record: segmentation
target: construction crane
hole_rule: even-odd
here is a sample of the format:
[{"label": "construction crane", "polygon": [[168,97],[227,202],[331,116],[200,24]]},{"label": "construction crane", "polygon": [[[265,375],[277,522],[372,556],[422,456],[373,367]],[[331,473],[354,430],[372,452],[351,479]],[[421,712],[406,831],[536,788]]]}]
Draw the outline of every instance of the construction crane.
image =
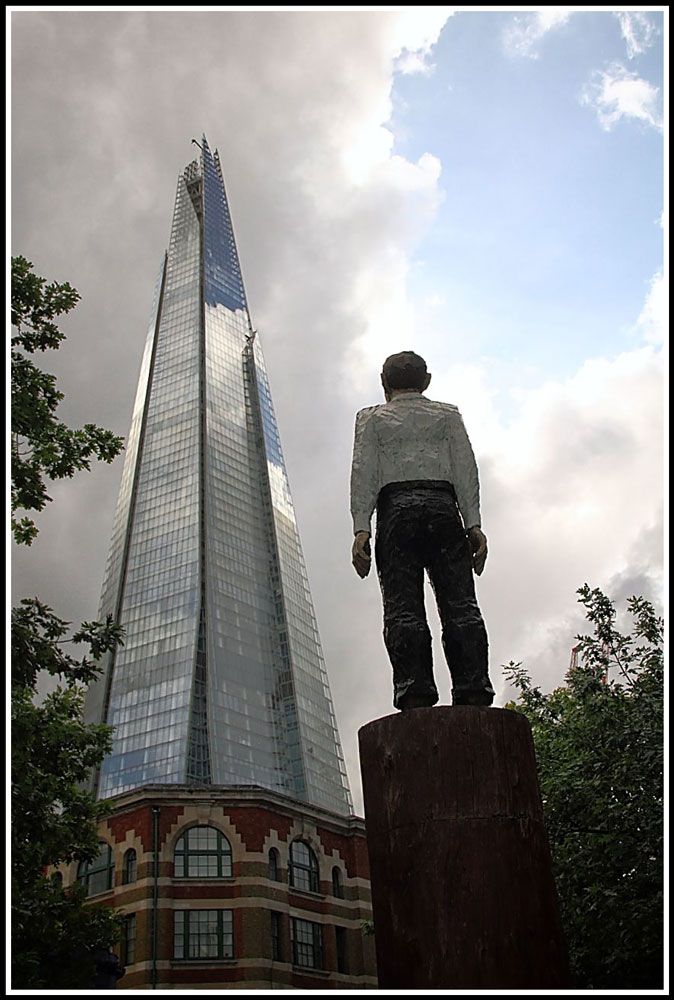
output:
[{"label": "construction crane", "polygon": [[[610,652],[610,647],[608,643],[604,642],[601,646],[601,654],[604,667],[604,672],[602,678],[602,682],[606,684],[608,677],[609,660]],[[578,667],[578,657],[581,646],[580,643],[572,647],[570,661],[567,676]]]}]

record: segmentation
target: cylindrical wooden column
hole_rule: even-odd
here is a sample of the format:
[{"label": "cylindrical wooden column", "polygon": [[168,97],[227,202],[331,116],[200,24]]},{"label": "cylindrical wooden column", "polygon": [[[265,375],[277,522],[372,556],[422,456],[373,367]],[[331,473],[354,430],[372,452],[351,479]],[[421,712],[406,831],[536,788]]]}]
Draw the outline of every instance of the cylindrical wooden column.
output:
[{"label": "cylindrical wooden column", "polygon": [[381,989],[552,989],[568,986],[567,966],[529,723],[523,715],[509,710],[468,706],[439,706],[402,712],[373,721],[358,731],[368,849],[370,857],[374,924],[379,983]]}]

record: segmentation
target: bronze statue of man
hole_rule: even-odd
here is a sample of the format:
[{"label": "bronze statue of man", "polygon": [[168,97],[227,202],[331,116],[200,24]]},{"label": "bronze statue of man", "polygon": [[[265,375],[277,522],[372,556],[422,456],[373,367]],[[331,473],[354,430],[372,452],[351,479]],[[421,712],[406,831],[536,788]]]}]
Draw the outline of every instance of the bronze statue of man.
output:
[{"label": "bronze statue of man", "polygon": [[431,638],[424,605],[424,570],[428,573],[435,595],[442,626],[442,641],[452,680],[453,705],[490,705],[495,695],[488,674],[488,643],[485,625],[477,603],[472,573],[482,574],[487,555],[487,540],[481,529],[478,474],[474,454],[457,406],[430,400],[423,395],[431,380],[424,359],[408,351],[388,357],[380,375],[387,403],[362,409],[357,413],[351,479],[351,509],[355,537],[352,552],[353,565],[361,579],[368,575],[371,563],[370,524],[376,506],[377,518],[375,557],[384,605],[384,641],[393,667],[395,707],[401,710],[434,705],[439,699],[433,676]]}]

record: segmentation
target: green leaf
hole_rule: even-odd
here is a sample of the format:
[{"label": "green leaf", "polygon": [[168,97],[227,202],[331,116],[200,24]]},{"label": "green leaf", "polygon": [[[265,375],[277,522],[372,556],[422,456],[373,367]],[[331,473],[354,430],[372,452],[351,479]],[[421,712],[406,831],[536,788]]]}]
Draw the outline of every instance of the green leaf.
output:
[{"label": "green leaf", "polygon": [[626,604],[634,622],[630,634],[622,634],[615,628],[616,612],[613,602],[598,589],[585,585],[577,591],[593,633],[578,637],[578,665],[567,672],[565,685],[546,695],[533,685],[529,670],[511,662],[504,670],[518,697],[506,707],[523,712],[531,722],[542,798],[574,984],[578,989],[658,989],[662,986],[663,906],[663,624],[648,601],[641,597],[630,598]]}]

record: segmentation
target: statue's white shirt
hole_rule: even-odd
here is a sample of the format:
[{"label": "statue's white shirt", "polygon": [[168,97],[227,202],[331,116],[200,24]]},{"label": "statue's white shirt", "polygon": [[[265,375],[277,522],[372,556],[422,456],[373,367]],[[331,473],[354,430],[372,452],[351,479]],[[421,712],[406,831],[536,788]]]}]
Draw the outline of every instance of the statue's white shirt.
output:
[{"label": "statue's white shirt", "polygon": [[357,412],[351,476],[351,510],[354,532],[368,531],[379,492],[386,484],[418,480],[449,481],[454,487],[460,512],[466,528],[480,526],[479,481],[474,454],[459,410],[454,405],[430,400],[418,392],[398,394],[385,404],[365,408]]}]

